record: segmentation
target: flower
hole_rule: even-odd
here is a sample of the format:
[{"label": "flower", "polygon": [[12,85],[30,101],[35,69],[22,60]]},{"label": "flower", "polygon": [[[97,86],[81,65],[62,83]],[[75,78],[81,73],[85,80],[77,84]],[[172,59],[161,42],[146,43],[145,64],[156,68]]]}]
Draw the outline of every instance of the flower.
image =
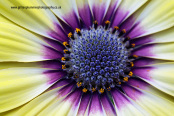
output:
[{"label": "flower", "polygon": [[33,116],[37,115],[42,116],[56,116],[75,115],[84,116],[82,115],[101,116],[105,115],[112,116],[138,116],[143,115],[164,116],[171,116],[174,112],[174,72],[174,51],[174,1],[170,0],[153,0],[149,1],[145,0],[42,0],[1,0],[0,3],[0,60],[0,115],[25,116]]}]

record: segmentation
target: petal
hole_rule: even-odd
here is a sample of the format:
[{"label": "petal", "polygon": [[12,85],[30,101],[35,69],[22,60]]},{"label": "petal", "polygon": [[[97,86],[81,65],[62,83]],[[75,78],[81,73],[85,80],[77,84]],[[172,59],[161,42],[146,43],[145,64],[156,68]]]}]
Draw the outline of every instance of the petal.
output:
[{"label": "petal", "polygon": [[[42,94],[31,101],[25,105],[20,109],[18,111],[16,114],[16,115],[21,116],[25,115],[26,116],[32,116],[37,115],[41,112],[43,111],[56,102],[57,102],[61,103],[60,102],[65,96],[67,94],[70,92],[69,90],[68,93],[67,92],[66,93],[67,89],[71,88],[72,91],[72,86],[64,86],[69,83],[65,83],[65,84],[58,87],[52,90]],[[63,95],[62,94],[62,90],[66,91],[65,92],[65,95]],[[47,114],[43,115],[44,116]],[[48,111],[47,112],[48,114]]]},{"label": "petal", "polygon": [[[33,34],[19,27],[12,24],[5,23],[1,22],[0,25],[1,32],[0,33],[1,38],[0,41],[0,50],[1,48],[0,55],[0,61],[21,61],[25,62],[32,61],[37,61],[50,59],[61,58],[62,56],[62,54],[53,48],[50,44],[51,43],[46,43],[41,37]],[[63,47],[59,47],[58,51],[59,49],[60,51],[64,48]]]},{"label": "petal", "polygon": [[[7,111],[22,105],[29,101],[43,92],[58,80],[52,80],[51,73],[46,75],[43,73],[47,70],[39,68],[10,68],[8,69],[4,69],[0,71],[0,100],[1,98],[0,105],[0,112],[2,112]],[[60,76],[61,78],[64,75]],[[57,75],[58,76],[59,78],[59,75]]]},{"label": "petal", "polygon": [[104,116],[105,114],[105,112],[103,108],[100,100],[99,94],[100,93],[96,92],[92,95],[91,101],[89,105],[89,109],[88,114],[90,116]]},{"label": "petal", "polygon": [[121,23],[122,22],[126,19],[132,14],[139,8],[144,4],[148,1],[147,0],[143,0],[139,1],[135,0],[123,0],[116,11],[115,15],[113,17],[113,21],[111,25],[112,27],[117,26],[119,26]]},{"label": "petal", "polygon": [[[54,101],[52,105],[49,105],[49,108],[46,108],[49,110],[45,110],[38,114],[40,115],[37,116],[48,116],[46,115],[55,116],[64,116],[69,115],[70,112],[72,114],[70,115],[75,114],[76,116],[78,105],[79,104],[82,92],[83,91],[77,90],[76,90],[72,92],[68,95],[64,97],[63,98],[63,99],[55,101]],[[72,110],[75,109],[74,111]]]},{"label": "petal", "polygon": [[174,37],[173,39],[174,35],[174,32],[173,34],[174,30],[174,27],[173,27],[171,28],[170,28],[166,30],[156,33],[155,33],[151,35],[142,37],[135,39],[134,38],[131,42],[136,44],[137,45],[148,44],[157,43],[161,43],[174,42]]},{"label": "petal", "polygon": [[130,78],[128,82],[126,83],[136,88],[138,88],[147,92],[153,94],[157,96],[159,96],[163,98],[171,101],[174,102],[174,101],[173,97],[163,92],[149,84],[141,79],[137,78]]},{"label": "petal", "polygon": [[121,2],[121,0],[111,0],[110,4],[104,19],[103,21],[103,25],[107,19],[108,20],[110,21],[113,15],[120,4]]},{"label": "petal", "polygon": [[161,44],[156,44],[146,45],[138,48],[133,51],[132,54],[140,56],[153,58],[167,60],[174,60],[174,51],[173,53],[174,49],[174,43],[165,43]]},{"label": "petal", "polygon": [[90,104],[91,94],[89,93],[84,94],[86,93],[84,93],[81,99],[81,101],[78,111],[77,116],[84,116],[86,112],[88,110],[89,102]]},{"label": "petal", "polygon": [[147,58],[144,57],[137,59],[134,61],[134,66],[136,67],[140,67],[151,66],[163,63],[168,63],[169,62],[170,63],[172,61],[164,60],[160,60],[151,58]]},{"label": "petal", "polygon": [[111,0],[88,0],[90,7],[91,10],[95,21],[96,19],[99,25],[102,24],[102,21],[106,13],[109,6]]},{"label": "petal", "polygon": [[168,1],[159,0],[157,1],[149,1],[147,5],[141,8],[134,16],[136,20],[134,24],[133,28],[129,34],[129,37],[132,38],[143,36],[158,32],[169,28],[174,26],[174,8],[173,10],[174,5],[174,1],[166,0]]},{"label": "petal", "polygon": [[142,90],[137,89],[127,85],[123,85],[122,87],[127,95],[132,99],[138,104],[141,106],[152,115],[169,115],[169,116],[173,114],[174,112],[174,106],[173,108],[174,103],[170,101],[166,100],[154,95],[148,93]]},{"label": "petal", "polygon": [[[45,7],[44,3],[41,1],[25,1],[17,0],[15,1],[12,0],[8,1],[0,1],[0,10],[1,14],[10,20],[19,25],[34,32],[47,37],[50,37],[47,33],[52,30],[53,32],[55,29],[54,23],[59,24],[56,17],[54,15],[50,10],[45,10],[47,9],[42,8],[41,7]],[[33,7],[40,7],[40,8],[31,8]],[[12,7],[17,7],[15,8],[10,8]]]},{"label": "petal", "polygon": [[105,111],[107,116],[116,116],[116,112],[114,107],[109,97],[106,93],[105,93],[101,95],[101,102]]},{"label": "petal", "polygon": [[58,9],[51,9],[55,14],[57,16],[66,23],[70,25],[73,29],[78,28],[79,28],[79,20],[78,18],[76,5],[75,0],[74,1],[70,0],[50,0],[52,1],[48,0],[43,0],[47,6],[53,6],[62,7]]},{"label": "petal", "polygon": [[138,76],[139,77],[152,85],[164,92],[170,95],[174,96],[174,82],[173,77],[174,63],[166,63],[162,64],[156,65],[152,67],[136,68],[133,70],[134,75]]},{"label": "petal", "polygon": [[62,68],[62,63],[60,61],[54,60],[47,60],[49,61],[34,62],[24,62],[26,63],[22,62],[0,62],[0,69],[4,69],[16,67],[36,67],[40,68],[40,67],[50,70],[54,69],[55,70],[61,70]]},{"label": "petal", "polygon": [[91,14],[88,2],[88,0],[76,0],[78,11],[80,17],[83,22],[86,26],[88,29],[91,25],[92,27],[92,14]]},{"label": "petal", "polygon": [[125,95],[118,90],[116,89],[115,89],[111,91],[111,93],[113,97],[115,108],[118,116],[139,116],[148,115],[148,113],[139,106],[132,100],[130,99]]}]

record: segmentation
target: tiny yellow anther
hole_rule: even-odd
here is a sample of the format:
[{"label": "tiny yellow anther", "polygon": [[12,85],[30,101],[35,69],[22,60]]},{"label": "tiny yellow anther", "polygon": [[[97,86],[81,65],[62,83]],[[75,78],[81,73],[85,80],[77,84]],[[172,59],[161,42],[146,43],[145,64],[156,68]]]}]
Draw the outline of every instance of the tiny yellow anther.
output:
[{"label": "tiny yellow anther", "polygon": [[64,65],[62,65],[62,69],[66,69],[66,66]]},{"label": "tiny yellow anther", "polygon": [[104,89],[102,87],[99,91],[100,93],[104,93]]},{"label": "tiny yellow anther", "polygon": [[115,26],[114,29],[118,30],[120,28],[117,26]]},{"label": "tiny yellow anther", "polygon": [[110,24],[110,21],[108,20],[104,22],[106,23],[104,24]]},{"label": "tiny yellow anther", "polygon": [[77,86],[80,87],[82,84],[82,82],[77,82]]},{"label": "tiny yellow anther", "polygon": [[96,21],[95,19],[94,24],[98,24],[97,19]]},{"label": "tiny yellow anther", "polygon": [[121,85],[121,82],[117,83],[120,85]]},{"label": "tiny yellow anther", "polygon": [[93,91],[91,92],[95,92],[96,90],[97,89],[93,87],[91,90]]},{"label": "tiny yellow anther", "polygon": [[64,47],[65,46],[69,45],[68,42],[63,42]]},{"label": "tiny yellow anther", "polygon": [[124,77],[123,80],[127,82],[128,81],[128,77]]},{"label": "tiny yellow anther", "polygon": [[78,28],[76,28],[76,32],[79,33],[80,31],[80,29]]},{"label": "tiny yellow anther", "polygon": [[66,60],[65,57],[62,57],[61,60],[64,61]]},{"label": "tiny yellow anther", "polygon": [[85,93],[88,91],[86,90],[88,89],[84,88],[81,90]]},{"label": "tiny yellow anther", "polygon": [[75,74],[75,78],[78,78],[78,76],[79,75]]},{"label": "tiny yellow anther", "polygon": [[128,75],[131,76],[133,75],[133,72],[131,70]]},{"label": "tiny yellow anther", "polygon": [[126,30],[124,29],[121,31],[124,33],[126,33]]},{"label": "tiny yellow anther", "polygon": [[138,56],[137,55],[133,55],[133,57],[138,58]]},{"label": "tiny yellow anther", "polygon": [[70,38],[72,37],[72,33],[71,31],[68,35],[69,39]]},{"label": "tiny yellow anther", "polygon": [[133,44],[131,44],[132,47],[136,47],[135,46],[134,42]]},{"label": "tiny yellow anther", "polygon": [[112,89],[109,87],[106,89],[109,91]]},{"label": "tiny yellow anther", "polygon": [[132,62],[130,62],[131,67],[135,66],[134,65],[134,63]]},{"label": "tiny yellow anther", "polygon": [[69,52],[68,51],[66,48],[64,51],[63,49],[64,53],[65,53]]}]

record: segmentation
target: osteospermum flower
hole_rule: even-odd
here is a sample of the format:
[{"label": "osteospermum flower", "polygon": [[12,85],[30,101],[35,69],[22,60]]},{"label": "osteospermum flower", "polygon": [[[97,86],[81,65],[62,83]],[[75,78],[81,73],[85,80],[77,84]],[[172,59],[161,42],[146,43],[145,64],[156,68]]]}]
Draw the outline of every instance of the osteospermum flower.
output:
[{"label": "osteospermum flower", "polygon": [[[97,116],[139,116],[143,115],[147,116],[151,115],[156,116],[172,116],[174,113],[174,56],[174,1],[172,0],[74,0],[0,0],[0,84],[0,115],[17,116],[57,116],[76,115],[81,116],[86,115]],[[35,8],[21,9],[28,6],[52,6],[57,8],[47,9]],[[14,6],[19,9],[10,8]]]}]

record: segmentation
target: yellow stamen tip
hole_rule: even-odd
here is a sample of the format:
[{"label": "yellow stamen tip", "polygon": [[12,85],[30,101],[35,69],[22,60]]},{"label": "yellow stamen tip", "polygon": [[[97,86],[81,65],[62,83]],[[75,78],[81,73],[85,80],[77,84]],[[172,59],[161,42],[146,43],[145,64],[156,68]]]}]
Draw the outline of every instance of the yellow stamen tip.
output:
[{"label": "yellow stamen tip", "polygon": [[110,21],[107,20],[106,22],[105,20],[105,24],[110,24]]},{"label": "yellow stamen tip", "polygon": [[133,55],[133,57],[138,58],[138,56],[137,55]]},{"label": "yellow stamen tip", "polygon": [[79,33],[80,31],[80,29],[78,28],[76,28],[76,32]]},{"label": "yellow stamen tip", "polygon": [[102,87],[99,91],[100,93],[104,93],[104,89]]},{"label": "yellow stamen tip", "polygon": [[128,75],[131,76],[133,75],[133,72],[131,70]]},{"label": "yellow stamen tip", "polygon": [[134,63],[132,62],[130,62],[132,68],[134,65]]},{"label": "yellow stamen tip", "polygon": [[64,61],[66,60],[65,57],[62,57],[61,60]]},{"label": "yellow stamen tip", "polygon": [[93,93],[94,92],[96,91],[96,88],[93,88],[91,89]]},{"label": "yellow stamen tip", "polygon": [[78,82],[77,85],[79,88],[82,84],[82,82]]},{"label": "yellow stamen tip", "polygon": [[62,65],[62,69],[66,69],[66,66],[64,65]]},{"label": "yellow stamen tip", "polygon": [[120,85],[121,85],[121,82],[117,83]]},{"label": "yellow stamen tip", "polygon": [[64,53],[65,53],[69,52],[68,51],[66,48],[64,51],[63,49]]},{"label": "yellow stamen tip", "polygon": [[124,77],[124,79],[123,77],[124,81],[128,82],[126,81],[128,81],[128,77]]},{"label": "yellow stamen tip", "polygon": [[69,39],[70,38],[72,37],[72,33],[71,31],[68,35]]},{"label": "yellow stamen tip", "polygon": [[112,89],[109,87],[106,89],[109,91]]},{"label": "yellow stamen tip", "polygon": [[124,33],[126,33],[126,30],[124,29],[121,31]]},{"label": "yellow stamen tip", "polygon": [[97,19],[96,21],[95,19],[94,24],[98,24]]},{"label": "yellow stamen tip", "polygon": [[63,42],[64,47],[65,46],[69,45],[68,42]]},{"label": "yellow stamen tip", "polygon": [[78,75],[75,75],[75,78],[78,78]]},{"label": "yellow stamen tip", "polygon": [[120,28],[117,26],[115,26],[114,29],[118,30]]},{"label": "yellow stamen tip", "polygon": [[81,90],[85,93],[88,91],[86,90],[88,89],[84,88]]},{"label": "yellow stamen tip", "polygon": [[132,45],[131,43],[132,47],[136,47],[135,46],[134,42]]}]

